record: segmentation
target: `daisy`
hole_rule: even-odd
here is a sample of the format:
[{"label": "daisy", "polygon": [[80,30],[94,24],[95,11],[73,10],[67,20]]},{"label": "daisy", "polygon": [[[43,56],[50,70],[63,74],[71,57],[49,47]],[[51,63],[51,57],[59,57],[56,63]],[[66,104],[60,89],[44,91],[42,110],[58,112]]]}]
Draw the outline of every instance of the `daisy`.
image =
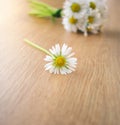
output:
[{"label": "daisy", "polygon": [[77,18],[73,17],[75,16],[72,16],[68,17],[70,16],[67,16],[63,17],[62,25],[63,24],[65,29],[70,32],[77,32],[78,28],[81,23],[81,20]]},{"label": "daisy", "polygon": [[53,56],[53,57],[49,55],[46,56],[45,61],[49,62],[45,65],[45,69],[48,70],[49,70],[50,73],[59,74],[68,74],[74,71],[75,71],[76,66],[77,62],[77,59],[73,57],[74,53],[72,53],[72,48],[67,46],[68,45],[64,44],[63,45],[60,49],[60,45],[58,44],[56,44],[56,45],[52,47],[53,48],[49,50],[50,52]]},{"label": "daisy", "polygon": [[106,0],[87,0],[88,3],[90,8],[94,10],[96,9],[105,8],[106,8]]},{"label": "daisy", "polygon": [[75,15],[73,16],[77,18],[83,16],[86,12],[87,8],[86,10],[87,6],[87,5],[85,1],[83,0],[66,0],[63,7],[63,15],[70,16]]},{"label": "daisy", "polygon": [[107,11],[106,0],[88,0],[89,6],[91,10],[93,10],[97,9],[101,15],[102,18],[106,18],[107,16]]},{"label": "daisy", "polygon": [[60,49],[60,45],[58,44],[57,44],[50,49],[49,50],[49,51],[35,44],[28,40],[25,40],[25,42],[34,47],[42,51],[47,54],[44,60],[48,62],[45,66],[45,70],[47,70],[51,73],[58,74],[68,74],[73,72],[74,71],[75,71],[76,66],[77,62],[77,58],[75,58],[73,57],[74,53],[72,52],[72,48],[67,46],[68,45],[64,44],[63,45]]},{"label": "daisy", "polygon": [[87,17],[87,23],[85,34],[88,34],[86,32],[91,32],[95,34],[98,33],[99,30],[103,23],[103,19],[104,20],[101,16],[101,14],[97,11],[99,10],[90,10],[90,12]]}]

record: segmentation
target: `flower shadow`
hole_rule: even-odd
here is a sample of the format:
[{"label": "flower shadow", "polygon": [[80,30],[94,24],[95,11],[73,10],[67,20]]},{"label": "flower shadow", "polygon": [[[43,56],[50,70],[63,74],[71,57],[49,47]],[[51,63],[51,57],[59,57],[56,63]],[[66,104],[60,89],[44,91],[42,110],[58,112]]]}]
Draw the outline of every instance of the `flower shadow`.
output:
[{"label": "flower shadow", "polygon": [[108,30],[104,31],[104,36],[110,39],[120,39],[120,30]]}]

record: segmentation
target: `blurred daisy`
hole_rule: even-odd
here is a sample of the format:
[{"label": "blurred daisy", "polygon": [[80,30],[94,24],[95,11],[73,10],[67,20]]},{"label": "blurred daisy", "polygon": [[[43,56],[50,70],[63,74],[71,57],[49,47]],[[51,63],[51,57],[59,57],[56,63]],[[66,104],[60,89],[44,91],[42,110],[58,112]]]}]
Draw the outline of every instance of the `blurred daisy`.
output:
[{"label": "blurred daisy", "polygon": [[107,13],[108,13],[107,9],[107,5],[106,1],[108,0],[65,0],[63,7],[63,10],[62,8],[58,9],[50,6],[50,5],[40,2],[39,2],[35,0],[30,0],[31,6],[32,9],[31,14],[36,16],[39,17],[51,17],[51,19],[59,18],[62,17],[63,19],[62,24],[63,24],[65,29],[70,32],[75,32],[79,31],[83,32],[85,36],[87,36],[89,32],[96,34],[97,33],[100,31],[101,31],[101,26],[102,28],[107,18]]},{"label": "blurred daisy", "polygon": [[75,71],[76,66],[77,62],[77,59],[73,57],[74,53],[72,53],[72,48],[67,46],[68,45],[64,44],[63,45],[61,49],[59,44],[56,44],[56,45],[52,47],[53,48],[49,50],[50,52],[53,56],[48,55],[46,56],[45,61],[49,62],[45,65],[45,69],[48,70],[49,70],[50,73],[59,74],[68,74],[74,71]]},{"label": "blurred daisy", "polygon": [[45,70],[47,70],[51,73],[58,74],[68,74],[73,72],[74,71],[75,71],[76,66],[77,62],[77,58],[72,57],[74,56],[74,54],[72,51],[72,48],[67,46],[68,45],[64,44],[63,45],[61,49],[59,44],[56,44],[56,45],[51,48],[53,49],[49,49],[49,51],[37,45],[30,41],[25,39],[25,42],[34,47],[42,51],[47,54],[44,60],[48,62],[45,66]]},{"label": "blurred daisy", "polygon": [[90,8],[94,10],[96,9],[100,9],[102,6],[102,8],[105,7],[106,9],[106,0],[87,0],[88,3]]},{"label": "blurred daisy", "polygon": [[98,11],[101,15],[102,18],[106,18],[107,16],[107,6],[106,1],[108,0],[88,0],[90,9],[93,10],[98,10]]},{"label": "blurred daisy", "polygon": [[86,14],[87,9],[85,8],[87,8],[87,4],[86,4],[85,0],[66,0],[63,7],[64,8],[63,11],[63,15],[70,16],[75,15],[73,16],[77,18],[83,16],[84,16],[85,12]]},{"label": "blurred daisy", "polygon": [[63,18],[62,24],[63,24],[65,29],[70,32],[77,32],[79,25],[80,27],[81,21],[81,20],[77,18],[76,18],[73,16],[70,17],[66,16],[64,17]]},{"label": "blurred daisy", "polygon": [[87,17],[87,20],[86,29],[84,33],[86,37],[87,36],[87,32],[90,32],[96,34],[99,32],[101,26],[102,26],[104,18],[101,18],[101,16],[99,12],[97,11],[99,10],[94,10],[90,11],[90,12]]}]

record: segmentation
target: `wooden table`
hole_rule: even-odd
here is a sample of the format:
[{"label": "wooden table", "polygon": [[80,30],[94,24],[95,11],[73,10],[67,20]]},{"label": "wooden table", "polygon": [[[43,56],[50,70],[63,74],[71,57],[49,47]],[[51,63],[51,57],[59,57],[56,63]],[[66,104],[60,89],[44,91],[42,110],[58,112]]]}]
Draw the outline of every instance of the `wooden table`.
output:
[{"label": "wooden table", "polygon": [[[89,37],[85,37],[81,34],[69,33],[65,31],[61,23],[61,20],[57,20],[57,22],[53,23],[49,20],[35,18],[28,15],[29,9],[27,0],[0,0],[0,125],[120,125],[120,15],[119,17],[120,9],[120,0],[108,0],[109,8],[109,16],[104,30],[102,34],[96,35],[90,35]],[[70,46],[72,46],[75,52],[78,59],[78,63],[76,72],[66,76],[62,75],[54,75],[47,72],[44,69],[45,62],[42,59],[46,56],[41,52],[31,47],[22,41],[25,37],[31,40],[47,49],[53,45],[57,43],[61,44],[65,43]],[[63,3],[63,0],[49,1],[51,0],[44,0],[44,2],[48,3],[56,7],[61,7]]]}]

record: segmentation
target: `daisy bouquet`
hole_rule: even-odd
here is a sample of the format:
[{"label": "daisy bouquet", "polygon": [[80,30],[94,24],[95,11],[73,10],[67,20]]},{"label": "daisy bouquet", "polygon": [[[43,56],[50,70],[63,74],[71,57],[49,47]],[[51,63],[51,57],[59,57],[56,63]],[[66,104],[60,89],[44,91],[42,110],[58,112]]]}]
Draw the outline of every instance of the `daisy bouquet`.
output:
[{"label": "daisy bouquet", "polygon": [[63,3],[63,8],[58,9],[51,6],[42,2],[33,0],[30,0],[31,11],[30,14],[36,16],[36,17],[51,18],[53,19],[58,18],[62,18],[62,23],[65,29],[66,30],[70,32],[76,32],[80,31],[84,33],[85,36],[87,36],[89,32],[95,34],[99,33],[101,30],[103,26],[107,16],[107,11],[106,0],[65,0],[64,5]]}]

